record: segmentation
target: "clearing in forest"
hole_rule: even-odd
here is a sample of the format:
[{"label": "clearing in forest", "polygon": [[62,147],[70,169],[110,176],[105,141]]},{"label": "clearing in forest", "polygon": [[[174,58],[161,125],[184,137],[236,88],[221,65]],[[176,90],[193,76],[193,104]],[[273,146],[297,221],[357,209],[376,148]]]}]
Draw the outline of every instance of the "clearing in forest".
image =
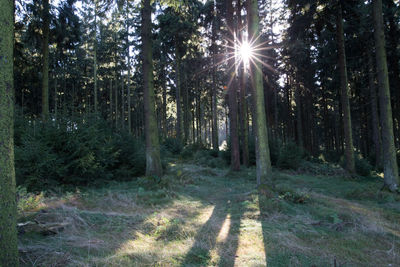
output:
[{"label": "clearing in forest", "polygon": [[245,169],[235,174],[225,169],[216,169],[181,163],[169,165],[167,175],[160,182],[143,178],[130,182],[112,183],[100,188],[89,188],[55,197],[20,198],[20,223],[29,221],[37,223],[41,226],[61,224],[63,229],[56,234],[43,235],[27,228],[19,237],[20,259],[22,266],[267,266],[308,266],[341,266],[400,266],[400,203],[396,196],[378,191],[382,181],[374,179],[360,181],[335,175],[324,175],[275,172],[274,181],[276,188],[266,195],[260,195],[256,189],[254,169]]}]

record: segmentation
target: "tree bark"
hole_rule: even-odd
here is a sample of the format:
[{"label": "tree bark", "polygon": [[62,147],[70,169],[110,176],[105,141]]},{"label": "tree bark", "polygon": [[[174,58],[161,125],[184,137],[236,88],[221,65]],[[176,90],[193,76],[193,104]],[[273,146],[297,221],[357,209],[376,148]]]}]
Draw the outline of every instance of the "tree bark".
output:
[{"label": "tree bark", "polygon": [[49,26],[50,22],[49,13],[49,0],[43,0],[43,26],[42,49],[42,115],[44,120],[48,120],[49,116],[49,46]]},{"label": "tree bark", "polygon": [[228,33],[228,38],[229,42],[228,47],[228,54],[231,58],[228,60],[228,64],[230,71],[229,75],[228,90],[229,113],[230,127],[230,132],[231,154],[231,169],[235,171],[240,170],[240,152],[239,148],[238,127],[238,114],[237,91],[237,81],[235,64],[235,59],[232,55],[235,53],[233,41],[235,37],[234,33],[233,10],[232,0],[226,0],[227,10],[226,16],[227,21]]},{"label": "tree bark", "polygon": [[181,141],[182,139],[182,123],[181,94],[181,61],[180,54],[178,50],[178,45],[177,43],[175,48],[176,50],[176,106],[177,112],[176,133],[176,138]]},{"label": "tree bark", "polygon": [[296,112],[296,120],[297,140],[297,144],[299,147],[304,148],[303,129],[303,122],[302,109],[301,92],[301,88],[299,84],[297,84],[296,87],[295,92]]},{"label": "tree bark", "polygon": [[14,103],[13,70],[14,20],[14,1],[8,0],[0,0],[1,11],[0,12],[0,108],[0,202],[0,265],[5,266],[18,266],[19,261],[18,256],[17,242],[16,219],[15,172],[14,167],[14,145],[13,141],[14,129]]},{"label": "tree bark", "polygon": [[127,70],[128,68],[127,77],[127,112],[128,128],[128,132],[131,133],[132,131],[132,119],[131,115],[132,111],[131,102],[131,68],[130,63],[131,65],[130,48],[129,36],[130,30],[129,32],[130,27],[129,22],[129,1],[126,1],[125,19],[126,27],[126,36],[127,56]]},{"label": "tree bark", "polygon": [[146,146],[146,176],[162,176],[162,167],[160,157],[160,151],[157,121],[155,111],[155,101],[154,88],[153,67],[152,42],[151,30],[152,28],[151,17],[151,9],[150,0],[142,0],[142,29],[141,33],[142,37],[143,67],[144,97],[145,124]]},{"label": "tree bark", "polygon": [[93,63],[93,67],[94,73],[93,71],[94,85],[94,110],[96,114],[98,110],[98,109],[97,86],[97,15],[98,11],[97,0],[95,0],[94,21],[94,52]]},{"label": "tree bark", "polygon": [[[189,130],[190,124],[189,120],[190,120],[189,116],[190,112],[189,101],[189,91],[187,79],[187,76],[185,72],[183,72],[184,78],[183,97],[183,113],[184,137],[184,144],[188,144],[187,143],[189,139]],[[183,69],[185,69],[185,65],[187,64],[183,64]]]},{"label": "tree bark", "polygon": [[211,86],[212,93],[212,145],[213,149],[219,151],[218,130],[218,109],[217,105],[218,101],[217,96],[217,91],[218,85],[217,87],[216,68],[216,60],[217,52],[216,41],[217,27],[216,20],[217,12],[216,7],[214,2],[213,10],[212,33],[212,38],[211,36],[212,44],[212,62],[213,66],[212,71],[212,88]]},{"label": "tree bark", "polygon": [[378,167],[382,166],[382,149],[381,142],[380,123],[378,111],[378,106],[376,92],[373,61],[371,53],[373,51],[367,51],[368,61],[368,76],[369,80],[370,100],[370,104],[372,120],[372,134],[374,145],[375,155],[376,159],[375,162],[375,166]]},{"label": "tree bark", "polygon": [[[270,158],[270,154],[268,142],[268,134],[266,122],[265,105],[264,100],[263,79],[261,67],[261,63],[257,61],[250,65],[253,92],[252,96],[254,104],[253,110],[254,110],[253,120],[255,125],[256,149],[256,155],[257,183],[258,185],[270,181],[272,175],[272,171]],[[248,14],[248,31],[250,40],[255,40],[254,45],[257,47],[261,44],[258,37],[260,33],[259,24],[258,4],[257,0],[248,0],[247,12]]]},{"label": "tree bark", "polygon": [[345,49],[344,34],[343,25],[342,10],[339,2],[339,6],[337,14],[337,39],[338,55],[339,59],[338,62],[340,74],[341,94],[341,98],[343,119],[344,125],[345,147],[345,166],[346,170],[350,173],[355,173],[355,169],[354,150],[352,132],[352,127],[350,110],[348,81]]},{"label": "tree bark", "polygon": [[379,94],[382,136],[384,171],[384,184],[392,191],[398,190],[398,167],[396,159],[396,154],[394,142],[393,125],[392,113],[390,97],[390,91],[388,75],[387,60],[385,46],[385,41],[382,8],[382,0],[373,0],[374,33],[375,44],[376,48],[376,58],[379,89]]},{"label": "tree bark", "polygon": [[112,122],[113,118],[113,108],[112,104],[113,100],[113,91],[112,80],[110,77],[109,93],[109,114],[110,122]]},{"label": "tree bark", "polygon": [[[246,77],[244,73],[244,68],[246,67],[242,63],[238,68],[239,73],[238,74],[240,98],[239,102],[240,104],[240,130],[242,157],[242,162],[244,166],[249,167],[249,159],[248,136],[248,111],[246,97]],[[240,0],[237,0],[237,4],[238,24],[237,26],[238,30],[238,37],[240,42],[243,43],[243,38],[242,29],[243,27],[242,22],[242,18],[241,14],[242,6]]]}]

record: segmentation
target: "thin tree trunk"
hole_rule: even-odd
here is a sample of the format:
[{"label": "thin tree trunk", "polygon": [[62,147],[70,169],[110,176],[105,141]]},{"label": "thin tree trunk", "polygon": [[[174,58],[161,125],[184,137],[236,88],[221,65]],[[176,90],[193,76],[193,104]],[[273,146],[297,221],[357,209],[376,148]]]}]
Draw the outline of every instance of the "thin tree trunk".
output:
[{"label": "thin tree trunk", "polygon": [[343,24],[342,11],[340,3],[337,14],[337,41],[339,61],[339,67],[341,82],[341,98],[343,118],[344,125],[345,147],[345,158],[346,170],[351,173],[355,173],[355,169],[354,150],[352,132],[352,127],[350,110],[349,95],[349,91],[347,73],[346,59],[344,37]]},{"label": "thin tree trunk", "polygon": [[118,109],[118,79],[116,73],[115,75],[116,79],[115,86],[115,91],[114,89],[115,93],[115,127],[117,130],[118,126],[118,112],[119,114]]},{"label": "thin tree trunk", "polygon": [[[127,5],[126,12],[126,27],[127,35],[126,39],[127,51],[127,66],[128,70],[127,83],[127,111],[128,127],[128,131],[130,134],[132,130],[131,105],[131,65],[130,67],[131,62],[130,51],[129,32],[129,26],[128,11],[128,7]],[[128,6],[128,0],[126,3],[127,3]]]},{"label": "thin tree trunk", "polygon": [[[166,80],[165,67],[163,64],[161,69],[162,71],[161,75],[162,83],[162,127],[163,136],[165,139],[168,135],[167,128],[167,87]],[[162,52],[162,62],[165,62],[164,54]]]},{"label": "thin tree trunk", "polygon": [[379,88],[379,92],[381,124],[383,150],[384,174],[384,184],[392,191],[398,190],[398,175],[399,175],[394,142],[392,110],[391,109],[390,92],[385,44],[384,27],[383,23],[382,6],[382,0],[373,0],[374,33],[375,44],[376,48],[376,57]]},{"label": "thin tree trunk", "polygon": [[110,122],[112,122],[113,118],[113,108],[112,104],[113,100],[113,89],[112,80],[110,77],[109,97],[109,114]]},{"label": "thin tree trunk", "polygon": [[124,75],[122,75],[121,80],[121,128],[124,129],[125,127],[125,96],[124,79]]},{"label": "thin tree trunk", "polygon": [[58,92],[57,88],[58,84],[57,85],[58,80],[56,75],[55,77],[54,92],[54,115],[56,121],[57,119],[58,97]]},{"label": "thin tree trunk", "polygon": [[5,266],[18,266],[19,261],[18,257],[16,219],[16,196],[15,191],[16,184],[15,180],[14,159],[14,145],[13,141],[14,129],[14,103],[13,70],[14,20],[14,1],[0,0],[1,11],[0,14],[0,106],[0,185],[0,265]]},{"label": "thin tree trunk", "polygon": [[94,110],[96,114],[98,110],[97,85],[97,13],[98,11],[97,0],[95,0],[94,21],[94,50],[93,65],[94,73],[93,71],[94,85]]},{"label": "thin tree trunk", "polygon": [[144,100],[145,122],[146,148],[146,176],[162,176],[162,167],[160,157],[160,151],[157,121],[155,111],[155,101],[154,88],[153,67],[152,42],[151,29],[151,9],[150,0],[142,0],[142,29],[141,33],[142,37],[143,63]]},{"label": "thin tree trunk", "polygon": [[[185,72],[183,72],[184,78],[183,98],[183,115],[184,135],[184,144],[186,144],[189,139],[189,99],[188,95],[189,95],[188,89],[187,76]],[[184,64],[183,69],[185,69],[185,65],[187,64]]]},{"label": "thin tree trunk", "polygon": [[176,50],[176,106],[177,112],[176,132],[176,138],[181,141],[182,139],[182,115],[181,110],[182,112],[181,105],[181,60],[180,55],[178,49],[178,45],[177,43],[175,48]]},{"label": "thin tree trunk", "polygon": [[[244,166],[249,167],[249,159],[248,136],[248,111],[246,97],[246,77],[244,74],[244,68],[246,67],[242,63],[238,68],[239,73],[238,74],[240,98],[239,103],[240,101],[240,128],[241,132],[240,136],[241,138],[242,162]],[[241,1],[237,0],[238,25],[237,24],[239,42],[243,43],[243,40],[242,27],[243,29],[241,12],[242,8]]]},{"label": "thin tree trunk", "polygon": [[[261,63],[255,61],[251,66],[251,74],[253,91],[254,113],[253,118],[256,141],[256,150],[257,182],[258,185],[265,183],[271,179],[272,173],[268,140],[268,134],[266,122],[265,105],[264,101],[263,78],[261,67]],[[247,12],[248,14],[248,27],[249,37],[251,40],[255,40],[254,45],[255,47],[259,47],[260,41],[258,37],[260,33],[260,24],[258,12],[258,4],[257,0],[248,0]]]},{"label": "thin tree trunk", "polygon": [[382,149],[381,142],[380,123],[378,111],[378,106],[376,92],[373,61],[371,53],[367,50],[368,62],[368,76],[369,80],[370,100],[370,104],[372,119],[372,133],[376,160],[375,161],[375,166],[378,167],[382,166]]},{"label": "thin tree trunk", "polygon": [[217,12],[215,2],[214,3],[213,10],[212,33],[212,62],[213,66],[212,71],[212,88],[211,86],[212,94],[212,145],[213,149],[218,151],[219,149],[218,132],[218,109],[217,105],[218,101],[217,96],[217,91],[218,85],[217,87],[216,70],[216,57],[217,53],[216,48],[216,39],[217,29],[216,20]]},{"label": "thin tree trunk", "polygon": [[234,46],[233,41],[235,37],[234,33],[232,31],[234,30],[233,13],[233,9],[232,0],[226,0],[226,4],[227,12],[226,16],[227,22],[227,26],[229,30],[228,39],[230,42],[228,45],[228,53],[231,57],[228,61],[228,66],[230,66],[230,72],[228,76],[229,77],[228,88],[229,115],[230,125],[230,132],[231,154],[231,169],[235,171],[240,170],[240,152],[239,148],[238,127],[238,116],[237,112],[238,108],[237,97],[237,79],[235,71],[235,58],[231,56],[235,53],[233,46]]},{"label": "thin tree trunk", "polygon": [[296,111],[296,121],[297,139],[298,143],[297,143],[299,147],[304,148],[303,129],[302,125],[303,125],[302,106],[301,95],[300,88],[301,88],[299,84],[296,87],[295,93]]},{"label": "thin tree trunk", "polygon": [[49,114],[49,26],[50,22],[49,13],[49,0],[43,0],[43,28],[42,51],[42,106],[42,115],[44,120],[48,120]]}]

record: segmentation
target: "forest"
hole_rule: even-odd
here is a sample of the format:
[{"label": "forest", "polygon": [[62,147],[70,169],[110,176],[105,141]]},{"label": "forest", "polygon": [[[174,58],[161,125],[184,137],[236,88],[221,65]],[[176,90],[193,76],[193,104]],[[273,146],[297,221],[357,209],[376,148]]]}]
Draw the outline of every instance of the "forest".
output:
[{"label": "forest", "polygon": [[30,0],[0,0],[0,267],[29,266],[246,266],[400,266],[400,3],[396,0]]}]

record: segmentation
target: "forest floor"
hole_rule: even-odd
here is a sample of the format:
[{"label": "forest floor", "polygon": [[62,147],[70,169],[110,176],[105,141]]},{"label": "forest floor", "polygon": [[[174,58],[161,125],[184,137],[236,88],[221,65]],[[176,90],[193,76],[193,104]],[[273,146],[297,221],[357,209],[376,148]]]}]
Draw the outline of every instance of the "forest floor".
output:
[{"label": "forest floor", "polygon": [[19,223],[30,221],[43,225],[58,224],[63,225],[63,230],[56,234],[45,235],[27,230],[19,235],[20,260],[22,266],[267,266],[308,266],[400,266],[400,197],[379,191],[382,184],[378,178],[351,179],[334,174],[325,175],[275,171],[274,180],[276,187],[273,191],[262,194],[256,189],[254,168],[245,169],[235,174],[226,169],[216,169],[178,162],[169,165],[167,174],[159,184],[144,178],[129,182],[112,183],[100,188],[84,188],[72,193],[49,196],[21,196],[19,202]]}]

